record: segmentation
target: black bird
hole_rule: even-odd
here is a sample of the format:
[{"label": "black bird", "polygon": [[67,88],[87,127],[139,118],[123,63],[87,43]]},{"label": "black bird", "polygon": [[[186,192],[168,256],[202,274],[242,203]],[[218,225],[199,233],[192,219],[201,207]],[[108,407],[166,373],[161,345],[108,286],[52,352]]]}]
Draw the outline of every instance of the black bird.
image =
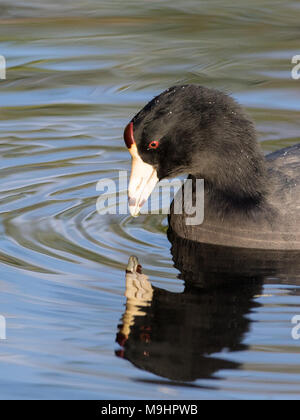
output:
[{"label": "black bird", "polygon": [[132,171],[129,189],[129,203],[131,214],[135,216],[148,198],[158,181],[187,173],[192,180],[204,179],[205,183],[204,205],[205,211],[204,223],[193,226],[186,224],[186,214],[175,214],[173,205],[169,219],[170,229],[182,238],[204,244],[257,250],[300,251],[300,225],[299,221],[300,199],[300,144],[279,151],[264,157],[260,149],[254,124],[241,107],[229,96],[219,91],[196,85],[183,85],[169,88],[151,101],[132,119],[125,129],[124,138],[132,157]]},{"label": "black bird", "polygon": [[[222,358],[223,351],[245,351],[249,348],[243,342],[245,334],[249,332],[251,325],[248,314],[260,306],[252,297],[262,293],[262,275],[249,277],[241,275],[231,277],[230,283],[224,282],[224,276],[219,273],[206,273],[200,268],[199,275],[191,277],[188,271],[180,264],[188,259],[194,268],[198,267],[198,250],[185,248],[181,246],[180,250],[181,256],[176,252],[174,256],[176,266],[179,270],[183,267],[180,277],[184,280],[184,291],[180,293],[174,293],[151,285],[148,276],[142,273],[142,269],[137,258],[131,256],[126,272],[126,294],[127,299],[125,312],[119,325],[116,340],[121,347],[116,352],[117,356],[127,359],[137,367],[174,381],[190,381],[207,378],[214,379],[220,371],[240,369],[240,364]],[[215,357],[218,352],[221,356]]]}]

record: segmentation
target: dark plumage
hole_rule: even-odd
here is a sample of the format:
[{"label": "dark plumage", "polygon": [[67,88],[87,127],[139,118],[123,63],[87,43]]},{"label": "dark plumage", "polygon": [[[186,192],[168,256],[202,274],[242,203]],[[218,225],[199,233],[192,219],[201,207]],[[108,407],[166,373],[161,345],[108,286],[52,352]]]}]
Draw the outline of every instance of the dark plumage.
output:
[{"label": "dark plumage", "polygon": [[[139,155],[143,161],[155,168],[159,179],[173,177],[183,174],[189,174],[192,179],[205,179],[205,222],[198,226],[187,226],[185,222],[186,215],[175,215],[171,210],[170,221],[170,228],[183,238],[209,244],[258,249],[300,250],[300,229],[299,220],[300,198],[300,144],[290,148],[279,151],[264,158],[256,138],[256,133],[253,123],[238,104],[229,96],[221,92],[196,85],[183,85],[170,88],[149,102],[132,120],[134,137]],[[150,141],[159,141],[159,147],[153,151],[149,146]]]}]

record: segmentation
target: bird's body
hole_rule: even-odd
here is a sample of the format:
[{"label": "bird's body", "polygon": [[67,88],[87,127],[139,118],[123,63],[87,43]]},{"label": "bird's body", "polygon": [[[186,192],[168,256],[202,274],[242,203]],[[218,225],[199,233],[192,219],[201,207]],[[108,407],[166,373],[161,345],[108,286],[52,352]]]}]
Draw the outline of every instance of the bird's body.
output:
[{"label": "bird's body", "polygon": [[218,205],[211,199],[209,188],[205,192],[205,215],[203,224],[192,226],[186,224],[186,215],[174,214],[171,210],[170,221],[170,227],[175,233],[183,238],[208,244],[252,249],[273,250],[300,250],[300,143],[292,147],[278,151],[266,156],[266,162],[268,185],[264,203],[256,206],[249,211],[245,211],[244,207],[237,209],[232,209],[222,212],[222,205]]}]

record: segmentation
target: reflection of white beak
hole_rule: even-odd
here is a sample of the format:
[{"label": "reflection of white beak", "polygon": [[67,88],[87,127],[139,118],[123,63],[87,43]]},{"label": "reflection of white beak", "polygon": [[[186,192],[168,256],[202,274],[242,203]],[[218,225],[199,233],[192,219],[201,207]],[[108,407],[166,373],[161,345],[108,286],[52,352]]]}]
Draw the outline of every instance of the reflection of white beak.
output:
[{"label": "reflection of white beak", "polygon": [[128,196],[129,198],[129,206],[130,212],[133,217],[137,217],[139,213],[141,208],[145,203],[149,197],[159,180],[158,178],[156,169],[152,166],[144,162],[139,155],[136,144],[134,142],[129,150],[132,157],[132,168],[129,186]]}]

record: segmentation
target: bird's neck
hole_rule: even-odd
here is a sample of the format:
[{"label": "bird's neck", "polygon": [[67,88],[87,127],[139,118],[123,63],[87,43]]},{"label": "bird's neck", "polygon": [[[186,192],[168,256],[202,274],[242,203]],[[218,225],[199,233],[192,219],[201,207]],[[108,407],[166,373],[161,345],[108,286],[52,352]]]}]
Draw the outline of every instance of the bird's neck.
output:
[{"label": "bird's neck", "polygon": [[226,215],[236,213],[252,214],[257,211],[265,209],[269,188],[269,182],[267,174],[265,159],[262,155],[255,158],[255,164],[247,162],[233,162],[227,166],[221,165],[213,171],[209,171],[205,174],[197,173],[189,177],[193,179],[204,179],[205,185],[205,206],[215,211],[219,214]]}]

